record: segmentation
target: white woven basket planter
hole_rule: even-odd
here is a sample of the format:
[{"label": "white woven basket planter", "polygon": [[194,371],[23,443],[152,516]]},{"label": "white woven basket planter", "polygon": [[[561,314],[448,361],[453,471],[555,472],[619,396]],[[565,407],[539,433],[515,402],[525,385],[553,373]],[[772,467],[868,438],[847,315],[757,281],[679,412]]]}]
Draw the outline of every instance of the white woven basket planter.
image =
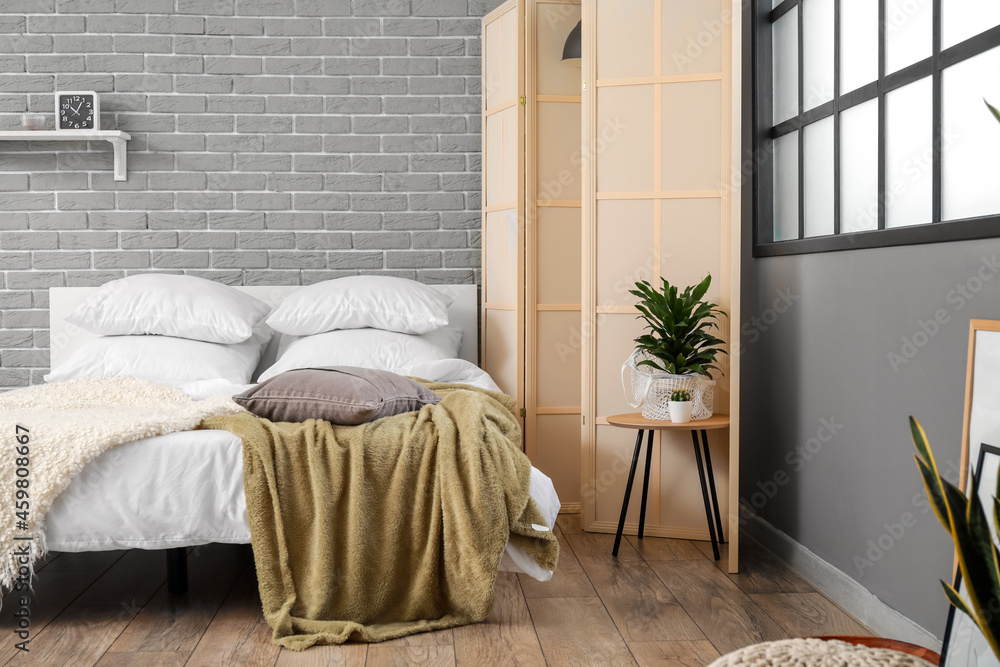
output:
[{"label": "white woven basket planter", "polygon": [[[713,414],[715,381],[700,375],[674,375],[652,369],[648,366],[638,366],[641,361],[653,358],[643,351],[637,349],[622,367],[622,382],[627,402],[634,408],[642,407],[643,418],[670,421],[669,402],[672,391],[679,389],[687,390],[692,395],[692,421],[709,419]],[[626,370],[631,372],[631,383],[626,383]]]}]

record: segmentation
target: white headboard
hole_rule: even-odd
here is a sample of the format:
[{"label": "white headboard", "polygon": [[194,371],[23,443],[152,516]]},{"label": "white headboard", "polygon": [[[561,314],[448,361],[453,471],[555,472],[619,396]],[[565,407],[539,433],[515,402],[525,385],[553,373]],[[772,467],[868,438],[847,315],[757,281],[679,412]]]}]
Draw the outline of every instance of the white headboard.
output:
[{"label": "white headboard", "polygon": [[[65,322],[65,316],[98,288],[94,287],[55,287],[49,290],[50,312],[51,364],[53,368],[66,359],[83,344],[97,336]],[[454,301],[449,309],[450,325],[462,327],[463,333],[460,357],[478,365],[479,340],[478,323],[479,306],[477,285],[435,285],[434,288],[452,297]],[[236,288],[273,306],[278,304],[300,286],[252,286]],[[261,366],[272,364],[277,335],[261,360]]]}]

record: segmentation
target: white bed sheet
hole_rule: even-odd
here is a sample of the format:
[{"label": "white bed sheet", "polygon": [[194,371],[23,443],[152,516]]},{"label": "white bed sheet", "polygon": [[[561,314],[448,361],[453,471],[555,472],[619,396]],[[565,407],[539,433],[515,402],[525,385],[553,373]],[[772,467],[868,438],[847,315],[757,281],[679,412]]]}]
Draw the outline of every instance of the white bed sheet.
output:
[{"label": "white bed sheet", "polygon": [[[78,552],[135,548],[164,549],[214,543],[250,543],[250,536],[243,488],[241,439],[227,431],[205,430],[176,433],[142,440],[113,449],[91,462],[53,504],[46,518],[46,541],[48,550]],[[468,362],[450,360],[410,370],[410,374],[440,381],[462,381],[488,388],[496,388],[489,376]],[[551,528],[561,507],[551,479],[532,467],[530,492]],[[543,582],[551,578],[552,572],[541,568],[519,548],[508,543],[501,569],[524,572]],[[185,389],[195,397],[238,389],[202,383]]]}]

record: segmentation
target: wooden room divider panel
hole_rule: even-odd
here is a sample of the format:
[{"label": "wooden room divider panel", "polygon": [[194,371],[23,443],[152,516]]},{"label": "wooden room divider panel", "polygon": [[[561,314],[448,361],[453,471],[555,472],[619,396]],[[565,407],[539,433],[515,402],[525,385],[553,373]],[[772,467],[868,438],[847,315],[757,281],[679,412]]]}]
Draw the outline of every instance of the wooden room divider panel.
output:
[{"label": "wooden room divider panel", "polygon": [[502,390],[516,399],[518,412],[524,405],[524,306],[525,184],[524,106],[520,103],[524,93],[524,21],[523,4],[518,0],[509,0],[483,18],[483,229],[482,244],[483,266],[482,352],[483,368],[491,374]]},{"label": "wooden room divider panel", "polygon": [[[620,376],[622,363],[628,358],[642,329],[630,287],[644,278],[658,285],[661,276],[681,287],[699,282],[710,272],[714,280],[707,298],[718,303],[731,316],[721,321],[720,339],[739,342],[739,180],[739,121],[738,40],[739,3],[732,0],[584,0],[583,131],[584,136],[583,249],[582,461],[584,529],[599,532],[615,532],[636,434],[607,425],[609,415],[636,411],[625,402]],[[656,432],[645,533],[649,535],[708,540],[708,529],[689,433]],[[715,412],[729,414],[733,427],[709,434],[732,571],[737,568],[738,494],[738,353],[722,359],[715,394]],[[636,533],[639,504],[635,498],[626,520],[626,532]]]},{"label": "wooden room divider panel", "polygon": [[580,67],[561,60],[567,36],[581,19],[580,0],[526,0],[527,205],[526,289],[526,451],[533,464],[552,478],[566,512],[580,512],[580,469],[581,247],[581,120]]},{"label": "wooden room divider panel", "polygon": [[[505,3],[484,19],[484,266],[484,367],[494,375],[505,391],[518,397],[523,419],[525,450],[534,465],[552,478],[566,512],[580,512],[581,298],[581,106],[579,65],[561,61],[566,38],[580,20],[580,0],[519,0]],[[523,98],[497,92],[512,77],[515,66],[524,82],[517,84]],[[519,133],[507,133],[517,112],[523,113]],[[522,171],[515,176],[513,156],[521,152]],[[513,47],[515,29],[522,55]],[[514,177],[520,190],[514,192]]]}]

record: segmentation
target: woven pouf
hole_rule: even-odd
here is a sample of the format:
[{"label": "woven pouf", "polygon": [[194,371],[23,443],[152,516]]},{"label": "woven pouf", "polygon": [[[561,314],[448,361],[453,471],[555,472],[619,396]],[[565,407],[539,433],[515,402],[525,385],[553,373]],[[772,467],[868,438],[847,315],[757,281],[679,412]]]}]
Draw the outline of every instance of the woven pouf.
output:
[{"label": "woven pouf", "polygon": [[930,663],[916,657],[895,651],[858,646],[835,640],[805,639],[793,639],[756,644],[728,654],[713,662],[709,667],[929,667]]}]

